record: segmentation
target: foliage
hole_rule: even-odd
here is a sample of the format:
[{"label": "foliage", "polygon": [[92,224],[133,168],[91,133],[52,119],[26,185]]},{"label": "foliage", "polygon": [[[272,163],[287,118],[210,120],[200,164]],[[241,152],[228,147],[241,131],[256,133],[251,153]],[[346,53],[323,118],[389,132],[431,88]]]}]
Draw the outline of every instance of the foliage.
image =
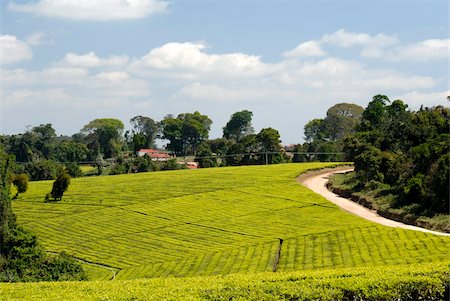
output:
[{"label": "foliage", "polygon": [[71,162],[72,163],[68,163],[65,167],[70,177],[74,178],[81,177],[84,175],[83,172],[80,167],[77,163]]},{"label": "foliage", "polygon": [[62,170],[61,170],[54,182],[53,185],[51,192],[51,197],[55,200],[61,201],[64,193],[68,188],[70,184],[70,176],[67,171],[64,169]]},{"label": "foliage", "polygon": [[161,162],[159,166],[159,167],[161,171],[172,170],[177,170],[184,169],[186,168],[184,164],[179,164],[175,158],[173,158],[163,162]]},{"label": "foliage", "polygon": [[29,177],[31,181],[44,180],[50,180],[55,179],[58,172],[58,170],[62,169],[62,165],[58,164],[51,160],[47,160],[43,159],[44,160],[40,160],[25,164],[25,170]]},{"label": "foliage", "polygon": [[139,157],[133,158],[129,163],[129,172],[134,173],[142,172],[157,171],[159,170],[159,166],[153,162],[149,156],[145,155],[141,157]]},{"label": "foliage", "polygon": [[22,193],[27,192],[29,179],[27,174],[16,174],[13,176],[12,183],[15,187],[16,185],[17,191],[17,192],[14,198],[17,198],[20,193]]},{"label": "foliage", "polygon": [[208,116],[203,115],[196,111],[197,112],[179,114],[176,119],[170,115],[166,116],[161,122],[162,130],[162,138],[170,141],[167,147],[178,155],[195,154],[199,145],[208,138],[210,127],[212,123]]},{"label": "foliage", "polygon": [[[413,231],[384,227],[346,213],[296,182],[297,175],[305,170],[337,165],[332,163],[303,163],[260,166],[247,166],[130,174],[111,177],[97,177],[72,179],[70,189],[64,196],[64,204],[55,202],[41,203],[42,195],[51,188],[51,181],[31,182],[25,196],[13,203],[19,222],[33,230],[52,253],[64,250],[85,261],[97,263],[115,270],[117,279],[194,276],[272,271],[275,265],[281,238],[283,242],[276,272],[302,271],[329,268],[385,267],[448,260],[447,250],[450,238]],[[105,273],[112,277],[110,270],[105,268]]]},{"label": "foliage", "polygon": [[330,107],[327,111],[327,116],[323,119],[314,119],[310,121],[305,125],[304,130],[305,139],[307,143],[322,141],[338,142],[354,131],[359,124],[361,120],[364,109],[358,105],[346,103],[340,103]]},{"label": "foliage", "polygon": [[111,118],[102,118],[93,120],[83,127],[80,133],[87,134],[86,140],[90,141],[87,145],[94,154],[99,150],[106,158],[110,158],[117,154],[121,148],[121,135],[124,128],[123,124],[120,120]]},{"label": "foliage", "polygon": [[237,112],[232,115],[230,119],[226,125],[223,129],[223,137],[227,139],[234,139],[237,143],[243,137],[253,133],[253,129],[251,124],[253,113],[247,110],[242,110],[244,111]]},{"label": "foliage", "polygon": [[0,259],[6,258],[5,257],[8,252],[10,250],[6,247],[12,238],[12,232],[16,226],[16,218],[12,210],[11,200],[10,196],[11,176],[11,167],[13,158],[5,153],[2,147],[0,145]]},{"label": "foliage", "polygon": [[356,173],[361,183],[373,180],[390,185],[396,196],[395,207],[409,207],[414,214],[430,216],[437,214],[448,214],[450,209],[448,199],[449,195],[448,160],[450,148],[450,136],[448,132],[450,127],[450,108],[438,107],[422,109],[416,112],[407,110],[407,105],[400,100],[396,100],[391,103],[388,97],[384,95],[375,95],[363,113],[363,120],[356,133],[347,137],[345,144],[345,150],[350,160],[354,160]]},{"label": "foliage", "polygon": [[217,160],[213,153],[212,152],[210,147],[208,143],[203,143],[199,148],[197,151],[197,155],[195,159],[196,162],[199,162],[200,167],[204,168],[213,167],[217,167],[218,165]]},{"label": "foliage", "polygon": [[138,115],[129,120],[133,128],[133,149],[135,153],[142,148],[153,148],[155,145],[155,139],[157,136],[159,130],[160,124],[152,119],[148,117]]},{"label": "foliage", "polygon": [[[6,155],[1,147],[0,149],[0,256],[0,281],[4,282],[25,281],[77,280],[86,279],[86,275],[80,264],[76,262],[68,256],[64,254],[51,259],[46,257],[44,252],[38,242],[37,237],[21,227],[17,227],[16,223],[16,219],[11,206],[10,192],[11,178],[10,165],[13,159]],[[18,181],[18,191],[25,192],[26,177],[22,175]]]},{"label": "foliage", "polygon": [[272,128],[264,128],[257,134],[256,139],[261,144],[261,149],[264,153],[268,153],[263,161],[267,164],[279,163],[284,162],[280,154],[281,150],[280,142],[281,144],[280,136],[278,131]]},{"label": "foliage", "polygon": [[55,156],[58,161],[63,162],[80,162],[84,161],[88,158],[89,154],[89,150],[86,145],[80,142],[70,141],[63,141],[59,144],[57,152]]}]

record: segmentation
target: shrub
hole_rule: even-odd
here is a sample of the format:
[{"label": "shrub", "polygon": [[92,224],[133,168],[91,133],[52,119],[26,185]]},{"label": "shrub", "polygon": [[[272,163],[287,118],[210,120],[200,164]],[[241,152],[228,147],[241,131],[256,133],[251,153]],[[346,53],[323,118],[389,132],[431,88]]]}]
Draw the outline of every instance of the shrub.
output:
[{"label": "shrub", "polygon": [[54,182],[53,185],[51,193],[50,192],[51,196],[54,200],[61,200],[64,193],[68,188],[70,184],[70,177],[66,170],[64,169],[62,170],[61,170],[58,176]]},{"label": "shrub", "polygon": [[18,197],[19,193],[23,193],[27,191],[28,187],[28,181],[29,183],[28,175],[26,174],[17,174],[19,175],[14,175],[13,178],[12,182],[15,187],[16,185],[17,191],[17,192],[13,199],[15,199]]},{"label": "shrub", "polygon": [[66,169],[69,175],[74,178],[81,177],[83,176],[83,173],[80,167],[77,163],[69,163],[66,165]]}]

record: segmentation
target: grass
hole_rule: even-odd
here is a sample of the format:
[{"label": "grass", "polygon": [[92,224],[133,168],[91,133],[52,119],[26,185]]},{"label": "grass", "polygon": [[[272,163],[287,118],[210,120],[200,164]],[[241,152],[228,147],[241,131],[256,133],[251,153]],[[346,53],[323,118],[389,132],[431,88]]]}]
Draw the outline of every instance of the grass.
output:
[{"label": "grass", "polygon": [[[52,181],[31,182],[28,192],[12,203],[20,224],[36,233],[47,250],[57,252],[64,250],[85,262],[92,280],[108,280],[115,274],[116,284],[93,282],[89,291],[93,294],[99,290],[118,291],[118,296],[106,294],[104,300],[126,300],[119,297],[126,290],[125,279],[210,276],[232,274],[231,278],[215,278],[220,285],[211,287],[212,300],[216,294],[228,295],[233,279],[244,279],[240,283],[243,295],[246,282],[255,284],[259,290],[263,290],[264,277],[279,277],[274,275],[290,275],[299,271],[306,274],[329,270],[332,275],[362,270],[361,275],[369,275],[372,269],[396,271],[397,265],[403,265],[405,273],[425,264],[444,266],[449,263],[450,238],[413,231],[384,227],[344,212],[323,198],[298,184],[295,179],[301,172],[330,165],[323,163],[309,163],[174,171],[73,179],[61,202],[44,204],[44,195],[51,190]],[[192,293],[192,299],[206,299],[209,293],[204,291],[206,278],[187,278],[194,279],[190,288],[190,280],[171,280],[175,288],[181,285],[182,294]],[[165,279],[133,282],[133,289],[158,291]],[[71,284],[62,284],[60,293],[68,289],[82,292],[87,283],[78,283],[74,289]],[[56,295],[57,285],[48,284],[43,286]],[[355,274],[355,283],[365,282],[367,277]],[[30,285],[29,289],[42,289],[39,284]],[[289,280],[279,280],[288,286]],[[0,285],[0,290],[12,287]],[[259,274],[274,271],[278,273]],[[136,298],[143,298],[140,292]]]}]

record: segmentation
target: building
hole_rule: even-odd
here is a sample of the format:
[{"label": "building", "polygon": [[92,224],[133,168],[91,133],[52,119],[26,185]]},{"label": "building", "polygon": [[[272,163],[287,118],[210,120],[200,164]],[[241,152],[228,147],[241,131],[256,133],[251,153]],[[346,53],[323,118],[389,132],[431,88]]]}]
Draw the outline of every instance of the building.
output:
[{"label": "building", "polygon": [[171,157],[168,153],[158,150],[150,149],[140,149],[137,153],[138,156],[141,157],[146,155],[155,161],[167,161],[172,158]]}]

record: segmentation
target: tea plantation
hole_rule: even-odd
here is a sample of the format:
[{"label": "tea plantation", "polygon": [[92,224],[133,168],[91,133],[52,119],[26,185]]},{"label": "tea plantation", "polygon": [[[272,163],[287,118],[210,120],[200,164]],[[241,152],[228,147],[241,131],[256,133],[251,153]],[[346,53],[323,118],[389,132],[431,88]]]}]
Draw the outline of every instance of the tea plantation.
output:
[{"label": "tea plantation", "polygon": [[[306,300],[310,299],[345,300],[347,294],[369,298],[371,294],[387,294],[386,300],[394,299],[403,294],[414,297],[427,295],[426,299],[443,299],[444,285],[448,285],[448,273],[450,238],[420,232],[384,227],[344,212],[323,198],[297,183],[296,178],[301,172],[334,164],[308,163],[173,171],[114,176],[73,179],[70,187],[61,202],[44,203],[44,195],[51,190],[52,181],[32,182],[27,192],[13,203],[19,223],[38,235],[48,252],[66,251],[84,262],[92,280],[116,280],[104,282],[15,284],[0,284],[0,292],[9,300],[24,298],[40,300],[77,300],[84,292],[93,300],[130,300],[193,299],[227,300],[231,297],[256,300],[270,299]],[[190,277],[178,279],[172,277]]]}]

